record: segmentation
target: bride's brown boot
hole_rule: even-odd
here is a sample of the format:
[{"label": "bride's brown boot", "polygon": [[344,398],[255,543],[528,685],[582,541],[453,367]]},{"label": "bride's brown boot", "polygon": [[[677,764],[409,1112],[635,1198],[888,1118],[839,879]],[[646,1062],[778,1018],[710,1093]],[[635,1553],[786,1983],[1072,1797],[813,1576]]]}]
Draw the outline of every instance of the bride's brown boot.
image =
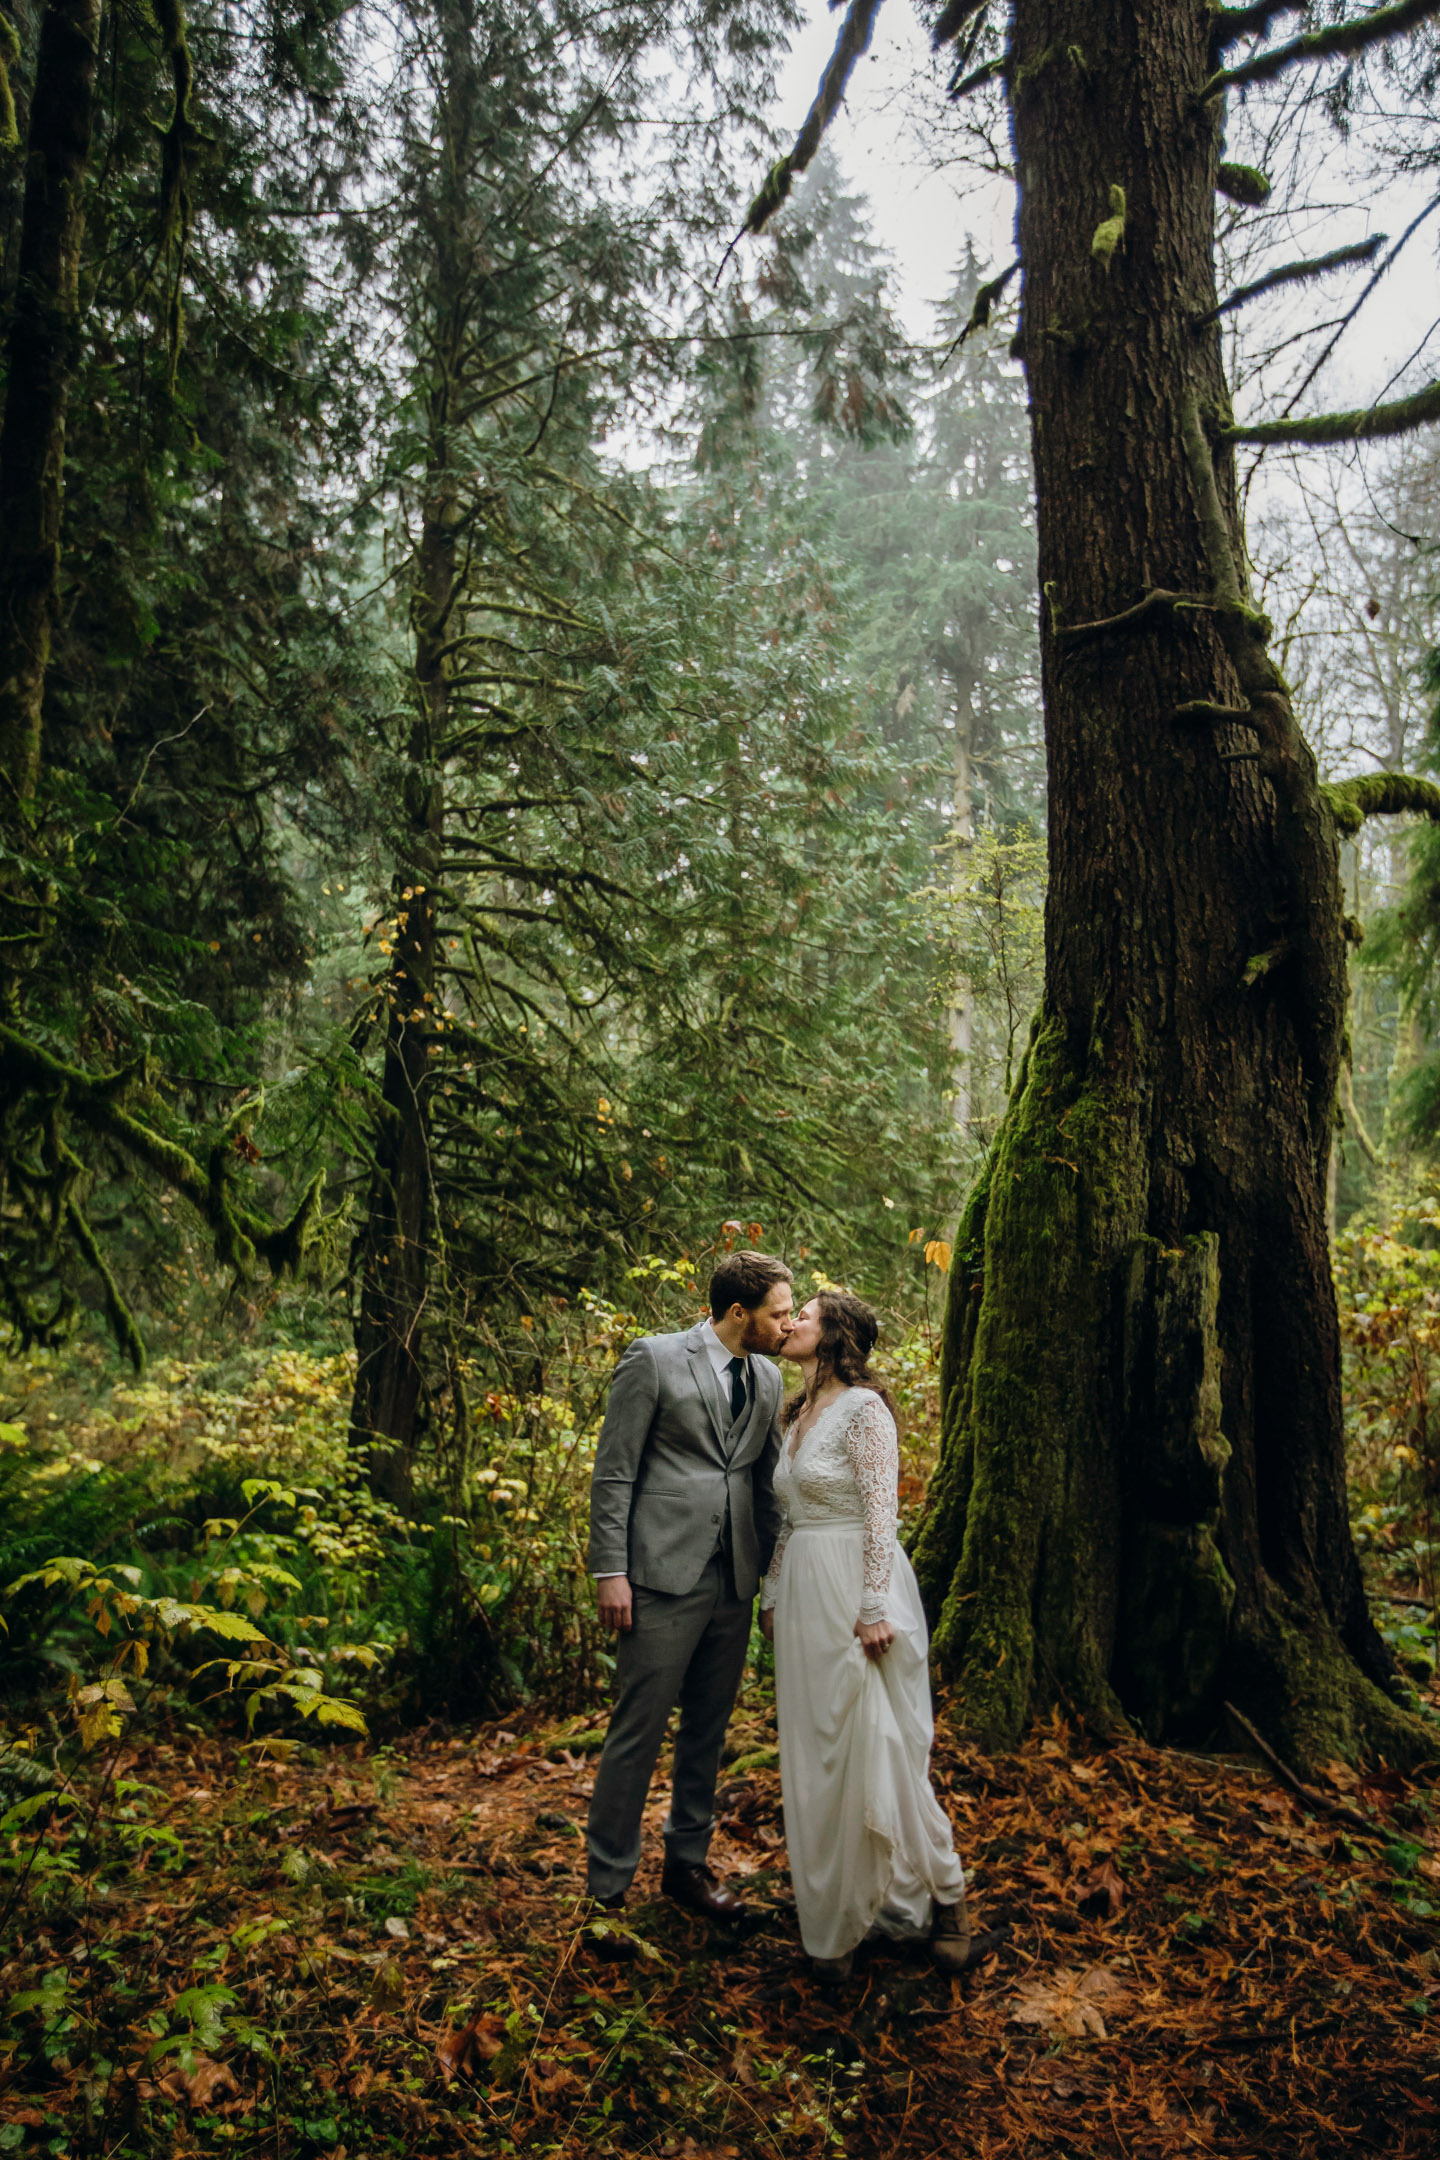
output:
[{"label": "bride's brown boot", "polygon": [[853,1967],[853,1950],[835,1958],[812,1958],[810,1962],[812,1974],[822,1985],[839,1983],[850,1979]]},{"label": "bride's brown boot", "polygon": [[930,1952],[933,1963],[942,1971],[953,1974],[962,1971],[968,1962],[971,1944],[971,1931],[965,1894],[957,1902],[949,1905],[935,1904],[930,1937]]}]

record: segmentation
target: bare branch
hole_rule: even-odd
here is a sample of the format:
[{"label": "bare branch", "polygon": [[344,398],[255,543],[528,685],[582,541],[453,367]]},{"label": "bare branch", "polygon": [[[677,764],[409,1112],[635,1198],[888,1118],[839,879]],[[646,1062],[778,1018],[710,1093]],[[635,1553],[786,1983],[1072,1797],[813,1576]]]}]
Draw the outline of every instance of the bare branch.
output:
[{"label": "bare branch", "polygon": [[833,52],[816,96],[791,152],[776,162],[749,209],[742,230],[757,235],[789,195],[794,179],[808,167],[819,147],[823,134],[838,110],[855,65],[869,46],[882,0],[851,0]]},{"label": "bare branch", "polygon": [[1330,808],[1341,835],[1348,838],[1358,833],[1367,817],[1408,813],[1421,815],[1440,823],[1440,784],[1417,776],[1393,772],[1380,772],[1322,785],[1321,793]]},{"label": "bare branch", "polygon": [[1367,241],[1335,249],[1324,255],[1281,266],[1249,284],[1242,286],[1213,308],[1192,318],[1192,327],[1197,330],[1204,328],[1250,300],[1284,284],[1312,279],[1334,269],[1371,260],[1388,239],[1388,234],[1379,233]]},{"label": "bare branch", "polygon": [[1219,429],[1222,439],[1253,444],[1291,443],[1302,444],[1326,444],[1379,439],[1409,433],[1430,422],[1440,420],[1440,381],[1406,398],[1360,410]]},{"label": "bare branch", "polygon": [[1343,21],[1330,27],[1306,33],[1212,76],[1199,94],[1202,103],[1236,86],[1271,79],[1296,63],[1358,53],[1393,36],[1399,35],[1440,14],[1440,0],[1395,0],[1368,15]]}]

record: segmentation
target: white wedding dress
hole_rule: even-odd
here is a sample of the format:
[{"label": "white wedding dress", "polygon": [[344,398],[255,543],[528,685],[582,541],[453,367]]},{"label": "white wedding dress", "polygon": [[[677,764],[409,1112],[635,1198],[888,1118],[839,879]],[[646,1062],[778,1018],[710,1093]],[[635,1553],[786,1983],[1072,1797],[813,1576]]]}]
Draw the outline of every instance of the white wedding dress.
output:
[{"label": "white wedding dress", "polygon": [[[954,1904],[964,1892],[964,1876],[947,1819],[932,1792],[928,1764],[933,1735],[926,1625],[914,1573],[897,1540],[898,1440],[894,1421],[878,1395],[852,1387],[824,1408],[797,1445],[783,1447],[773,1483],[785,1517],[762,1596],[762,1609],[773,1608],[777,1706],[785,1834],[803,1946],[813,1958],[839,1959],[873,1930],[898,1938],[928,1935],[934,1903]],[[855,1622],[887,1619],[897,1631],[888,1653],[868,1660],[854,1631]]]}]

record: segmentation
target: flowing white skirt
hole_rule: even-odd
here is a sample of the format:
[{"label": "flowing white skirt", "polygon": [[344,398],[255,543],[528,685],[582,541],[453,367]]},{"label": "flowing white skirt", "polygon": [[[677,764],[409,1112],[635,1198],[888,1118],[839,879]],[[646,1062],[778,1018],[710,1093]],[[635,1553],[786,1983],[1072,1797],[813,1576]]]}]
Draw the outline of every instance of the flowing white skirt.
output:
[{"label": "flowing white skirt", "polygon": [[933,1734],[925,1620],[912,1567],[897,1545],[888,1607],[896,1638],[883,1658],[868,1660],[853,1632],[863,1590],[862,1526],[800,1523],[791,1532],[777,1584],[774,1649],[785,1834],[802,1942],[809,1956],[837,1959],[875,1930],[894,1937],[917,1937],[929,1932],[932,1902],[954,1903],[964,1891],[964,1872],[953,1848],[952,1829],[931,1788],[928,1763]]}]

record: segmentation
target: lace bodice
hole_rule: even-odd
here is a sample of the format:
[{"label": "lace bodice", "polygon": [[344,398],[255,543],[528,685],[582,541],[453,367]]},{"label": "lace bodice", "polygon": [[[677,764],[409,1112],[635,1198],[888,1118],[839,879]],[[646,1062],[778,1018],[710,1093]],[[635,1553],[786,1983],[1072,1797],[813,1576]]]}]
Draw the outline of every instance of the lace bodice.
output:
[{"label": "lace bodice", "polygon": [[863,1594],[858,1617],[863,1624],[885,1620],[898,1521],[898,1437],[894,1421],[881,1399],[866,1388],[851,1388],[825,1407],[792,1453],[787,1437],[774,1473],[774,1490],[785,1516],[761,1598],[762,1610],[773,1607],[787,1543],[798,1523],[856,1524],[863,1528]]}]

